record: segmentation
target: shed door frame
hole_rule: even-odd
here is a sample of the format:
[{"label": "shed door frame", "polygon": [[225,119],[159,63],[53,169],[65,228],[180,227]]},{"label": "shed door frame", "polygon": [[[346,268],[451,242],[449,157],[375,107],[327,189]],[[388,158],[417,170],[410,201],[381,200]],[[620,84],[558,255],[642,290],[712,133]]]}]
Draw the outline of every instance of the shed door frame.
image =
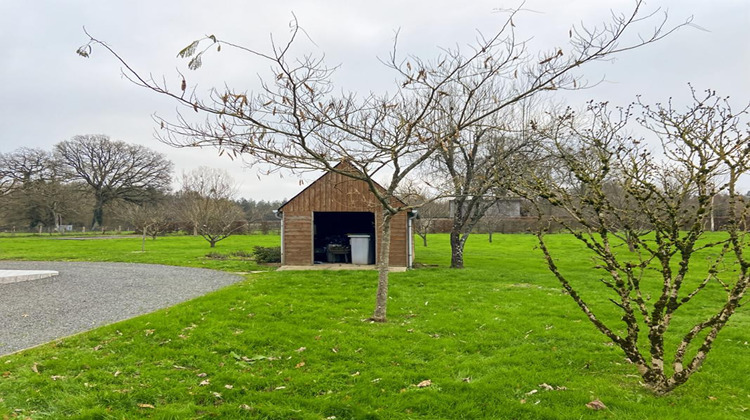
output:
[{"label": "shed door frame", "polygon": [[[379,239],[380,238],[379,231],[379,212],[375,211],[360,210],[356,211],[337,211],[321,210],[319,211],[310,211],[310,217],[311,221],[310,226],[310,242],[311,248],[310,261],[313,266],[315,263],[315,241],[316,235],[315,228],[316,226],[315,213],[366,213],[372,215],[372,237],[373,235],[372,241],[374,256],[375,265],[377,264],[378,250],[380,246]],[[365,233],[363,232],[356,232],[352,231],[351,233]]]}]

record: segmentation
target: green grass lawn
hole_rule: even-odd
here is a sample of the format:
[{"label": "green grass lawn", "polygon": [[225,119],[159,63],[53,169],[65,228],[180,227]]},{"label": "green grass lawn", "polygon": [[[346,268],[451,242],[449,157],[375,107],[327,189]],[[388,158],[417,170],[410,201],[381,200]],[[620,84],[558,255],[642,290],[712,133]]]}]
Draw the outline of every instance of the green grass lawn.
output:
[{"label": "green grass lawn", "polygon": [[[248,275],[246,281],[183,304],[9,356],[0,357],[0,414],[10,418],[214,418],[335,419],[449,418],[532,419],[606,418],[631,419],[737,419],[750,417],[749,340],[750,314],[743,307],[723,332],[703,368],[686,385],[665,397],[655,397],[640,385],[634,368],[587,320],[546,269],[532,235],[495,235],[491,245],[482,234],[471,237],[467,245],[466,270],[449,270],[449,249],[446,235],[430,235],[430,247],[417,246],[417,261],[429,267],[391,275],[388,324],[365,323],[374,308],[376,272],[270,272]],[[144,262],[251,271],[257,266],[241,259],[217,261],[204,258],[210,250],[203,239],[176,236],[146,242],[146,253],[140,253],[140,239],[65,241],[43,238],[0,238],[0,259],[48,259]],[[570,238],[562,235],[552,239],[565,268],[579,281],[586,294],[606,307],[606,289],[599,287],[589,268],[593,265]],[[275,245],[278,236],[237,236],[220,243],[214,251],[221,253],[252,249],[253,245]],[[609,408],[592,412],[584,404],[598,398]]]},{"label": "green grass lawn", "polygon": [[[215,248],[210,248],[208,242],[199,236],[172,236],[160,237],[155,240],[147,238],[142,251],[143,240],[140,236],[121,237],[58,235],[28,235],[15,237],[6,235],[0,237],[0,259],[9,260],[103,261],[160,264],[206,268],[240,272],[269,269],[267,266],[257,266],[246,258],[239,258],[232,255],[240,252],[251,253],[254,246],[279,246],[279,235],[235,235],[217,243]],[[227,258],[221,259],[207,257],[211,252]]]}]

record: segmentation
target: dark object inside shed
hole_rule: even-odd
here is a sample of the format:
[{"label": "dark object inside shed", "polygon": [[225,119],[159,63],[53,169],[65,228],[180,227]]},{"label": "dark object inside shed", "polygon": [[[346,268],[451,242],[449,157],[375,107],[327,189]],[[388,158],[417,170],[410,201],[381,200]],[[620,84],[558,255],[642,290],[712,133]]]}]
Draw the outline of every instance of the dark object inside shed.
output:
[{"label": "dark object inside shed", "polygon": [[314,212],[313,217],[314,251],[314,260],[316,264],[325,263],[352,263],[351,245],[349,235],[353,234],[370,236],[369,243],[369,249],[368,264],[374,264],[375,238],[375,221],[373,212]]}]

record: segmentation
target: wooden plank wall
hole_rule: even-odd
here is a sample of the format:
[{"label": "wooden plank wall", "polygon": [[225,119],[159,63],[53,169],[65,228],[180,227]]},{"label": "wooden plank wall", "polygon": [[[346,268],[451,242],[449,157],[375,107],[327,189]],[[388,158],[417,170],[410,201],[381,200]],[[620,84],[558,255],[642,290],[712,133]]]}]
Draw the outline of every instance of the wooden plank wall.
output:
[{"label": "wooden plank wall", "polygon": [[[382,221],[382,207],[364,181],[355,180],[340,174],[328,173],[320,178],[283,206],[284,222],[284,248],[283,265],[312,265],[313,243],[312,232],[313,212],[374,212],[378,234]],[[392,221],[390,260],[392,266],[407,266],[407,213],[399,213]],[[376,256],[379,244],[376,237]]]},{"label": "wooden plank wall", "polygon": [[282,257],[282,264],[287,265],[312,265],[313,244],[312,237],[312,213],[302,214],[287,214],[285,211],[284,216],[284,233],[283,237],[284,243],[284,251]]}]

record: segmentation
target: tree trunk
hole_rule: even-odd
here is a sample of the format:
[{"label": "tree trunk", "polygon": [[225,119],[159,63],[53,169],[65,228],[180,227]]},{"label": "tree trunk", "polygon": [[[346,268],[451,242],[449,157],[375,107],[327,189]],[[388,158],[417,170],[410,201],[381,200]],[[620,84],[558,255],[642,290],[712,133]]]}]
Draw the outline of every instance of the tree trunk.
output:
[{"label": "tree trunk", "polygon": [[142,230],[142,247],[141,251],[144,252],[145,252],[145,247],[146,231],[147,231],[146,227],[143,227]]},{"label": "tree trunk", "polygon": [[451,256],[451,264],[450,268],[464,268],[463,248],[465,242],[461,240],[461,234],[457,229],[452,229],[450,234]]},{"label": "tree trunk", "polygon": [[212,240],[208,241],[210,242],[210,248],[215,248],[216,242],[217,241]]},{"label": "tree trunk", "polygon": [[422,235],[423,242],[423,246],[426,247],[428,246],[427,236],[426,233],[423,237]]},{"label": "tree trunk", "polygon": [[491,229],[488,234],[488,237],[489,243],[492,243],[493,237],[493,232]]},{"label": "tree trunk", "polygon": [[99,196],[96,201],[95,206],[93,211],[92,226],[92,231],[98,227],[102,226],[103,222],[103,212],[104,200]]},{"label": "tree trunk", "polygon": [[61,232],[60,226],[61,226],[62,215],[57,213],[53,210],[51,210],[52,217],[54,221],[54,230],[58,232]]},{"label": "tree trunk", "polygon": [[384,211],[380,235],[380,244],[378,252],[378,260],[377,264],[378,274],[378,285],[376,295],[376,303],[374,313],[371,320],[377,322],[386,322],[386,314],[388,294],[389,267],[391,227],[391,221],[393,216],[390,212]]}]

